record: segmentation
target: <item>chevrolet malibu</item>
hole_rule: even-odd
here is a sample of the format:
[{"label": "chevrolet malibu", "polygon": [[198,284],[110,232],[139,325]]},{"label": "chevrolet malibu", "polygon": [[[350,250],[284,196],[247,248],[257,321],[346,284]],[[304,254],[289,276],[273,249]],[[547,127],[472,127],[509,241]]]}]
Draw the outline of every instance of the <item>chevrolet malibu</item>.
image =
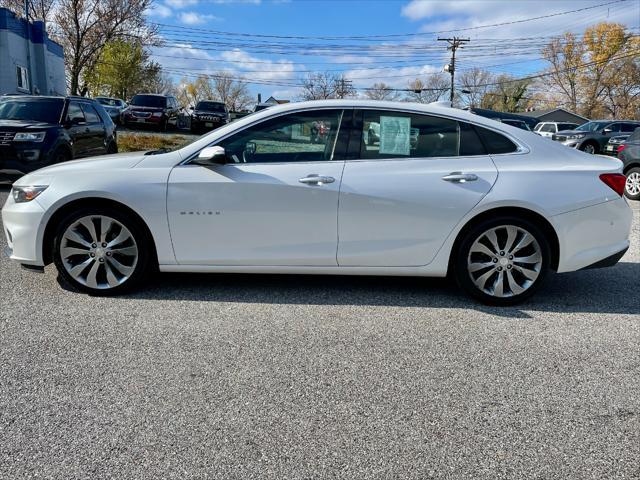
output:
[{"label": "chevrolet malibu", "polygon": [[[147,272],[220,272],[453,277],[462,289],[483,302],[499,305],[514,304],[532,295],[551,271],[564,272],[615,265],[628,248],[632,213],[622,194],[625,184],[621,161],[569,149],[534,134],[466,112],[442,106],[354,100],[330,100],[277,106],[249,115],[177,149],[124,154],[64,163],[33,172],[16,182],[2,212],[10,258],[34,271],[54,262],[63,280],[79,291],[95,294],[118,294],[142,283]],[[313,136],[313,126],[322,123],[327,133],[319,140]],[[377,142],[366,141],[372,125],[379,133]]]}]

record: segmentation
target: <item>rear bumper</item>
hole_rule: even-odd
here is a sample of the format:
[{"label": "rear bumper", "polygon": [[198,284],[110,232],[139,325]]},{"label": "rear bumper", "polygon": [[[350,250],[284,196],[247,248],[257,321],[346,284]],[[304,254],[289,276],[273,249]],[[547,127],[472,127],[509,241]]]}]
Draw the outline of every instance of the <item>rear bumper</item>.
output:
[{"label": "rear bumper", "polygon": [[[559,238],[560,248],[560,256],[558,268],[559,273],[579,270],[590,267],[597,268],[593,265],[610,266],[606,263],[615,264],[629,247],[629,236],[633,217],[633,213],[624,198],[617,198],[607,202],[555,216],[551,218]],[[613,259],[617,254],[621,254],[614,262]]]},{"label": "rear bumper", "polygon": [[610,267],[616,265],[619,261],[625,254],[628,250],[629,246],[623,249],[623,250],[608,257],[585,267],[583,267],[583,270],[589,269],[593,269]]}]

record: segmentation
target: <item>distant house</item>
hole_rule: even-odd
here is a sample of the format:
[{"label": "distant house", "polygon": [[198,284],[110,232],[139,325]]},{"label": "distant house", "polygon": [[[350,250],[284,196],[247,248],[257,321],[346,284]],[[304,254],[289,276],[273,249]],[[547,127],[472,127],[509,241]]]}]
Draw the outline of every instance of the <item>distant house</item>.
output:
[{"label": "distant house", "polygon": [[263,103],[272,105],[285,104],[290,103],[290,100],[278,100],[272,96],[270,97]]},{"label": "distant house", "polygon": [[579,125],[589,121],[589,119],[587,118],[562,108],[553,108],[551,109],[537,110],[526,112],[520,112],[519,115],[520,115],[536,119],[539,122],[566,122],[575,123]]},{"label": "distant house", "polygon": [[62,46],[48,38],[43,22],[39,21],[29,22],[16,16],[13,12],[5,8],[0,8],[0,94],[19,94],[66,95],[66,84],[64,62],[64,54]]}]

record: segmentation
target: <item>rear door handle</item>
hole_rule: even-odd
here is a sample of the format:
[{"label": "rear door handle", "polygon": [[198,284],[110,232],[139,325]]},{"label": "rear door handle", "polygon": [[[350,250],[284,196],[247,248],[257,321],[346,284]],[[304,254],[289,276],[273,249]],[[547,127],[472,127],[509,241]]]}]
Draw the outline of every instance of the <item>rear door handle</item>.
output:
[{"label": "rear door handle", "polygon": [[335,178],[329,176],[325,176],[316,174],[310,174],[298,180],[300,181],[298,182],[310,185],[318,185],[329,184],[335,182]]},{"label": "rear door handle", "polygon": [[454,183],[463,183],[478,180],[478,176],[474,174],[470,174],[461,172],[453,172],[449,174],[442,177],[442,180]]}]

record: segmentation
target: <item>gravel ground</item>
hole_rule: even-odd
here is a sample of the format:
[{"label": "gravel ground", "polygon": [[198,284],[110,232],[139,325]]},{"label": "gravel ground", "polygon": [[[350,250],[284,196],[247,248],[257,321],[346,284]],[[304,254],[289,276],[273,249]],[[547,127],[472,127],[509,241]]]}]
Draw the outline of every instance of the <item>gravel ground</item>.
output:
[{"label": "gravel ground", "polygon": [[[640,275],[640,205],[636,203],[632,248],[617,267],[554,276],[531,302],[516,308],[496,309],[479,306],[442,281],[419,279],[210,275],[159,275],[147,289],[123,298],[93,298],[61,289],[53,267],[41,275],[25,272],[4,258],[0,259],[0,478],[95,479],[280,479],[340,478],[344,479],[509,478],[571,479],[640,478],[640,297],[637,286]],[[0,204],[8,193],[0,190]]]}]

